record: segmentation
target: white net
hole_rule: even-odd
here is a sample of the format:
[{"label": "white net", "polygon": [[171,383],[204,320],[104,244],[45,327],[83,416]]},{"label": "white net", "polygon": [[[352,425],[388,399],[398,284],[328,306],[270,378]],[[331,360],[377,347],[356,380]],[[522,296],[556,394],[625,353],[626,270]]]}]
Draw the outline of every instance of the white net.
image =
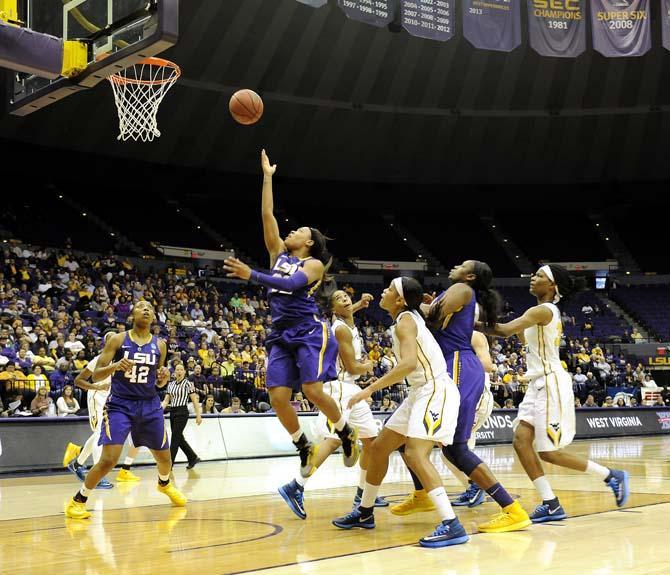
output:
[{"label": "white net", "polygon": [[152,141],[161,135],[158,128],[157,115],[161,102],[167,93],[181,75],[180,67],[169,61],[156,58],[148,58],[136,64],[109,77],[113,90],[119,118],[119,133],[118,140],[126,141],[131,140],[147,142]]}]

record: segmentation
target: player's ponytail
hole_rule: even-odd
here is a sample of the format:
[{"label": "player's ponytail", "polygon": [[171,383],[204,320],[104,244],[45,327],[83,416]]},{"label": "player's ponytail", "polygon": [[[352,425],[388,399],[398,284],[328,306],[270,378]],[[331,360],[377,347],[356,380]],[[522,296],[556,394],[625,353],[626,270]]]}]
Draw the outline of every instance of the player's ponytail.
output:
[{"label": "player's ponytail", "polygon": [[493,278],[490,266],[484,262],[478,261],[474,261],[473,271],[475,278],[470,284],[475,292],[476,299],[479,306],[479,320],[488,327],[494,327],[498,320],[501,308],[501,299],[499,293],[489,287]]},{"label": "player's ponytail", "polygon": [[586,289],[587,285],[586,279],[583,277],[571,275],[566,268],[562,266],[554,264],[549,264],[548,266],[551,270],[553,277],[553,281],[556,285],[560,299],[560,303],[564,303],[576,294]]},{"label": "player's ponytail", "polygon": [[423,298],[423,287],[416,279],[404,276],[396,279],[400,279],[402,290],[401,295],[405,300],[408,310],[418,313],[422,317],[424,317],[420,308]]},{"label": "player's ponytail", "polygon": [[310,255],[324,264],[324,269],[321,283],[315,293],[314,297],[320,309],[326,314],[330,312],[331,308],[331,299],[334,293],[338,289],[336,281],[333,276],[328,274],[334,259],[327,249],[327,241],[333,239],[327,237],[319,230],[315,228],[310,228],[313,243],[310,249]]}]

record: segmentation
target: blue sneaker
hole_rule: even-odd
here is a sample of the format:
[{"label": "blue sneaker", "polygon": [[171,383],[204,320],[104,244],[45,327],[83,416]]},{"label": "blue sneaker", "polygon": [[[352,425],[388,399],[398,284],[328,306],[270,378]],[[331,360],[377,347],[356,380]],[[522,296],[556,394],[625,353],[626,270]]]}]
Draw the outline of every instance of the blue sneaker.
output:
[{"label": "blue sneaker", "polygon": [[77,463],[76,459],[67,464],[67,468],[70,472],[74,474],[82,481],[84,481],[87,471],[87,467]]},{"label": "blue sneaker", "polygon": [[374,515],[372,514],[368,517],[364,519],[361,519],[361,514],[360,509],[357,507],[347,515],[333,520],[332,524],[339,528],[348,530],[353,528],[374,529],[375,525]]},{"label": "blue sneaker", "polygon": [[617,470],[610,470],[611,478],[606,483],[612,490],[616,499],[616,503],[618,507],[622,507],[627,502],[629,495],[629,474],[627,471]]},{"label": "blue sneaker", "polygon": [[542,504],[538,505],[534,511],[530,516],[530,518],[533,523],[540,523],[552,521],[558,521],[566,519],[567,515],[565,511],[559,503],[553,507],[549,504],[544,502]]},{"label": "blue sneaker", "polygon": [[299,485],[294,479],[289,483],[279,488],[278,491],[293,513],[301,519],[305,520],[307,516],[304,507],[304,488]]},{"label": "blue sneaker", "polygon": [[438,525],[433,533],[426,537],[421,538],[419,543],[422,547],[437,548],[461,544],[465,543],[469,541],[469,537],[459,520],[456,518],[449,521],[444,521]]},{"label": "blue sneaker", "polygon": [[467,506],[471,508],[483,504],[486,499],[486,492],[475,483],[471,482],[466,490],[455,498],[456,499],[451,502],[453,506]]},{"label": "blue sneaker", "polygon": [[[375,500],[374,507],[387,507],[391,504],[383,497],[377,496]],[[360,506],[363,490],[359,487],[353,501],[353,506],[356,507]]]},{"label": "blue sneaker", "polygon": [[103,490],[111,489],[115,486],[104,478],[100,480],[100,481],[95,488],[96,489],[105,489]]}]

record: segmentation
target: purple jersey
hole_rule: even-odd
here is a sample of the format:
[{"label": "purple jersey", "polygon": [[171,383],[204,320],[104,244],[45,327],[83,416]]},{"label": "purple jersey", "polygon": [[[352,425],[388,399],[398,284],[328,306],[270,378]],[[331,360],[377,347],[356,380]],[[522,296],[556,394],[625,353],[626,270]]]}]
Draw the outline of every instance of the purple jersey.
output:
[{"label": "purple jersey", "polygon": [[[319,316],[319,310],[313,295],[321,283],[320,279],[292,292],[287,292],[269,288],[268,293],[269,304],[273,323],[278,324],[293,325],[305,320],[314,320],[314,315]],[[283,251],[277,258],[271,274],[276,277],[290,277],[303,268],[304,264],[311,258],[302,259]]]},{"label": "purple jersey", "polygon": [[[470,302],[443,320],[441,327],[435,330],[435,337],[441,348],[445,358],[449,358],[457,351],[473,351],[471,341],[474,328],[476,307],[477,303],[473,292]],[[435,301],[436,305],[446,292],[443,292]]]},{"label": "purple jersey", "polygon": [[145,400],[157,397],[156,384],[160,358],[160,351],[157,337],[153,336],[147,344],[139,345],[133,341],[128,330],[121,346],[116,352],[113,362],[117,362],[124,358],[131,359],[134,363],[133,368],[126,372],[117,371],[112,375],[111,390],[111,396],[135,400]]}]

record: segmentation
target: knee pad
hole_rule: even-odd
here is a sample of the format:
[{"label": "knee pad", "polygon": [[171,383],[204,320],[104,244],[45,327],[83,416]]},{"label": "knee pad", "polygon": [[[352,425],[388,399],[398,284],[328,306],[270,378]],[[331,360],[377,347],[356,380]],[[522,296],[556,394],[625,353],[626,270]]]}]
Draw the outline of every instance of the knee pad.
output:
[{"label": "knee pad", "polygon": [[480,458],[470,450],[465,442],[459,442],[442,448],[443,453],[447,459],[449,461],[456,467],[464,473],[469,476],[482,462]]}]

